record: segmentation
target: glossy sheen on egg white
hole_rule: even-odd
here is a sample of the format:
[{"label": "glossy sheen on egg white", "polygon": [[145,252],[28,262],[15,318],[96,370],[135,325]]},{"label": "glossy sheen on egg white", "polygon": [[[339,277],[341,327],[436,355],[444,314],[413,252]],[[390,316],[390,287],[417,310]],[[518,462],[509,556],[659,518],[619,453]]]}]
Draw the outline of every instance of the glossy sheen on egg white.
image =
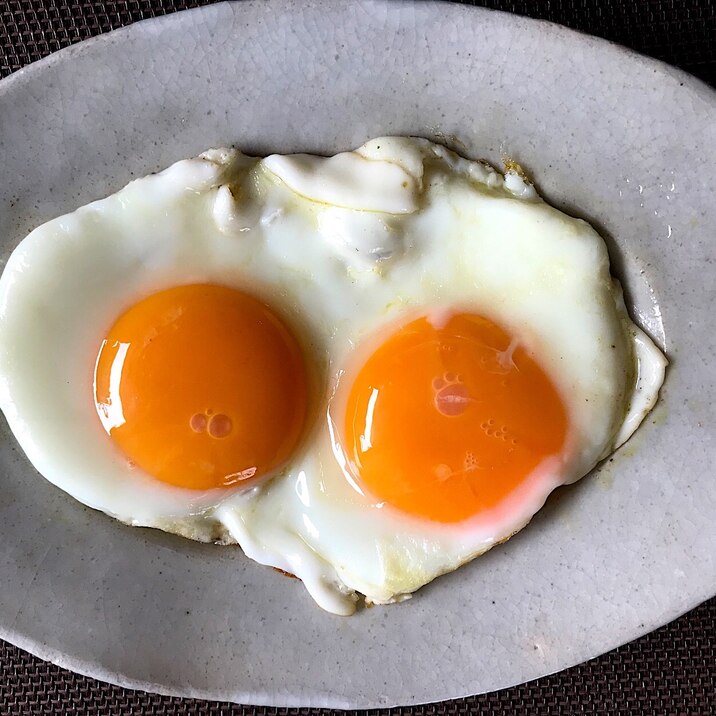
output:
[{"label": "glossy sheen on egg white", "polygon": [[[0,280],[0,404],[17,439],[39,472],[80,501],[132,525],[151,526],[199,540],[239,544],[251,559],[297,574],[321,607],[339,614],[352,613],[358,592],[377,604],[398,601],[431,580],[478,555],[522,529],[556,486],[578,479],[631,434],[654,403],[664,375],[665,358],[626,315],[618,284],[611,278],[605,243],[589,225],[549,207],[515,171],[503,176],[484,163],[468,161],[425,139],[381,138],[334,158],[276,155],[259,160],[230,149],[214,150],[132,183],[114,195],[51,221],[32,232],[13,253]],[[493,511],[458,524],[441,524],[412,517],[368,499],[345,478],[329,412],[345,366],[383,330],[420,313],[438,313],[452,307],[485,315],[506,327],[549,374],[567,409],[570,426],[566,449],[543,463],[515,494]],[[212,282],[241,288],[265,298],[294,325],[319,373],[318,420],[286,468],[272,479],[247,489],[199,492],[171,487],[131,468],[102,429],[92,398],[93,366],[102,337],[119,314],[147,295],[175,285]]]}]

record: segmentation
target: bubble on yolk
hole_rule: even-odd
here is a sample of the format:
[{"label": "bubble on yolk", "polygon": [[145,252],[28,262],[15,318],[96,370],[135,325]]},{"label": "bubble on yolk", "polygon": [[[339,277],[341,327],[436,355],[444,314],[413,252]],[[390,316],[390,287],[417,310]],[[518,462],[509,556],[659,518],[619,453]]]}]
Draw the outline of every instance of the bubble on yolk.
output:
[{"label": "bubble on yolk", "polygon": [[342,446],[352,478],[373,497],[410,514],[445,523],[462,521],[494,507],[524,482],[544,460],[563,449],[567,432],[567,415],[559,395],[542,368],[506,331],[484,317],[457,313],[436,327],[425,317],[404,326],[384,342],[355,374],[347,398]]},{"label": "bubble on yolk", "polygon": [[206,489],[242,483],[274,472],[289,458],[303,432],[307,410],[307,376],[303,357],[297,341],[277,315],[260,301],[240,291],[216,285],[187,285],[159,292],[135,304],[117,320],[101,345],[95,369],[95,401],[102,424],[131,463],[163,482],[190,489]]}]

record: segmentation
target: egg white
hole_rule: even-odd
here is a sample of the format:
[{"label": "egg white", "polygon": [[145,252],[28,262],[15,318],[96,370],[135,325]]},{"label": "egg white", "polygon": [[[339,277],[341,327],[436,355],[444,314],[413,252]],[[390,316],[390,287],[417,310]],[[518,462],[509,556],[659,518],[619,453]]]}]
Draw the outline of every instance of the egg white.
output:
[{"label": "egg white", "polygon": [[[230,149],[214,150],[132,183],[115,194],[37,228],[14,250],[0,279],[0,405],[18,442],[41,474],[80,501],[132,525],[155,527],[198,540],[240,544],[250,558],[298,575],[321,607],[341,615],[353,612],[358,592],[374,603],[396,602],[438,576],[477,556],[523,527],[556,486],[579,479],[630,435],[656,400],[667,362],[659,350],[628,318],[603,240],[588,224],[546,205],[516,170],[503,176],[483,163],[469,161],[423,139],[381,138],[331,160],[300,155],[257,160]],[[490,513],[452,526],[415,518],[366,498],[344,475],[332,423],[344,369],[386,329],[410,317],[453,307],[480,313],[505,326],[546,370],[564,400],[570,422],[568,448],[538,468],[519,491]],[[318,375],[317,418],[302,445],[280,474],[250,489],[195,491],[168,486],[131,467],[100,426],[93,399],[93,370],[100,342],[118,315],[145,296],[177,284],[212,282],[244,289],[266,298],[294,326]]]}]

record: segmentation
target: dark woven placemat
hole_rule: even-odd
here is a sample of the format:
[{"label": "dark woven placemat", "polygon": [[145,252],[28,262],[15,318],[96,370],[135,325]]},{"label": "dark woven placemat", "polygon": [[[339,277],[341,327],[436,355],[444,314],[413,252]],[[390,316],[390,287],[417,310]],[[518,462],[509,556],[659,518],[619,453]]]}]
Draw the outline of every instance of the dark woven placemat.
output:
[{"label": "dark woven placemat", "polygon": [[[645,637],[594,660],[552,676],[496,693],[427,706],[369,712],[445,716],[456,714],[513,715],[642,714],[646,716],[709,716],[716,713],[716,598],[691,613]],[[616,41],[680,67],[716,85],[716,0],[559,0],[521,1],[479,0],[472,3],[547,19]],[[172,715],[274,714],[279,715],[320,714],[326,711],[243,707],[150,695],[104,684],[46,663],[9,644],[0,641],[0,716],[42,714],[95,714],[99,716]],[[212,0],[129,0],[104,2],[89,0],[0,0],[0,77],[69,44],[144,18],[205,4]]]}]

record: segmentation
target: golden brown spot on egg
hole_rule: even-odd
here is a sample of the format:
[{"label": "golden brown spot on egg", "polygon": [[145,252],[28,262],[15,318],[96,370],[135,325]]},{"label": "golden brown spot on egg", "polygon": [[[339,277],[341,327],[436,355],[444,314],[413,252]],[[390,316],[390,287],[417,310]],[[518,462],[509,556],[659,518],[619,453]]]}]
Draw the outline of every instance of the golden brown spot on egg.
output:
[{"label": "golden brown spot on egg", "polygon": [[526,183],[531,185],[533,183],[530,177],[518,162],[506,155],[502,155],[502,161],[504,166],[505,174],[510,173],[515,174]]},{"label": "golden brown spot on egg", "polygon": [[289,578],[298,580],[299,578],[295,575],[291,573],[276,567],[273,567],[272,569],[282,575]]}]

